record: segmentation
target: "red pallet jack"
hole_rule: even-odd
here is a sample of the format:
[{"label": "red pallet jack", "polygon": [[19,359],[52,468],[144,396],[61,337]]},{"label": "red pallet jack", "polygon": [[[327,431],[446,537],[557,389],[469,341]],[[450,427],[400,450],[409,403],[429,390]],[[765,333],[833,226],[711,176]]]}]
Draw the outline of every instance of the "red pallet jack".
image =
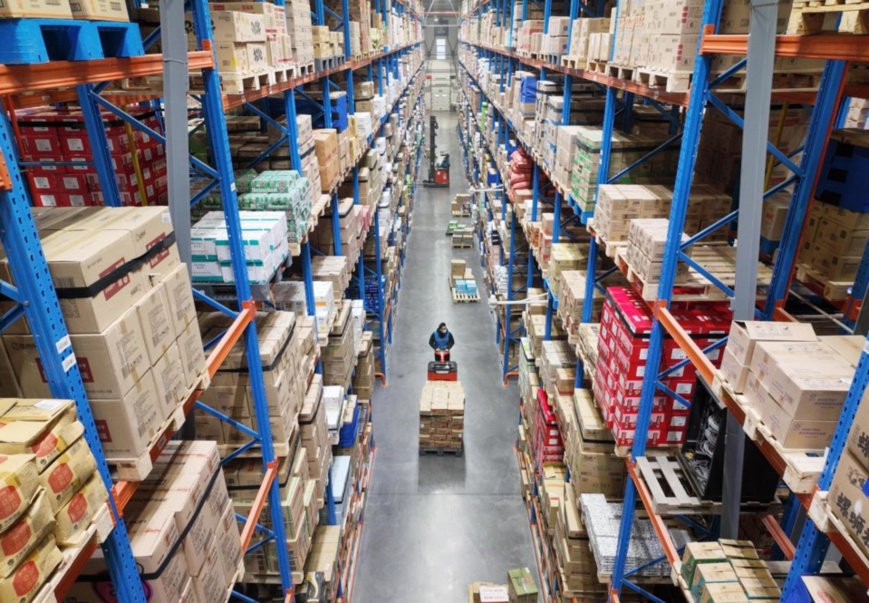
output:
[{"label": "red pallet jack", "polygon": [[457,363],[450,360],[450,350],[435,350],[435,360],[428,363],[428,368],[427,381],[458,381],[457,370]]}]

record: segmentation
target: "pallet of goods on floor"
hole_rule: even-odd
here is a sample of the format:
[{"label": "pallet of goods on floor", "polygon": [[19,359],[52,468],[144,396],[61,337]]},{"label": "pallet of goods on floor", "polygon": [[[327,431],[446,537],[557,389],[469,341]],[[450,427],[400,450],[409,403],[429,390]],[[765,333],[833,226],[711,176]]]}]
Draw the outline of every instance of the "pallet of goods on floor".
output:
[{"label": "pallet of goods on floor", "polygon": [[[506,303],[494,310],[505,380],[518,375],[520,405],[517,450],[543,594],[547,601],[652,600],[730,601],[829,598],[864,600],[869,570],[862,513],[867,463],[860,449],[866,427],[866,330],[861,317],[867,266],[866,207],[861,181],[866,153],[866,102],[857,91],[866,78],[865,30],[860,5],[777,2],[764,8],[768,32],[759,32],[757,5],[739,1],[624,3],[595,7],[571,3],[495,2],[463,2],[459,39],[459,133],[467,148],[462,163],[477,194],[481,253],[487,293]],[[761,101],[749,93],[744,61],[751,39],[779,35],[752,60],[764,62]],[[741,426],[746,441],[741,463],[724,454],[735,424]],[[846,562],[817,575],[831,542]],[[726,477],[743,476],[738,499]],[[793,521],[800,509],[809,515],[804,528]],[[799,96],[814,106],[813,113],[794,101]],[[752,211],[751,226],[738,212]]]},{"label": "pallet of goods on floor", "polygon": [[[190,3],[184,8],[69,3],[64,0],[1,9],[4,116],[0,126],[0,483],[8,494],[0,522],[0,600],[100,602],[110,593],[120,601],[228,601],[234,591],[252,600],[287,600],[313,590],[331,600],[351,601],[374,451],[371,403],[377,375],[386,383],[386,358],[421,155],[423,61],[419,3],[332,2]],[[164,65],[183,65],[172,82],[189,77],[189,94],[179,99],[163,80]],[[182,151],[175,132],[190,133]],[[184,27],[159,27],[167,18]]]}]

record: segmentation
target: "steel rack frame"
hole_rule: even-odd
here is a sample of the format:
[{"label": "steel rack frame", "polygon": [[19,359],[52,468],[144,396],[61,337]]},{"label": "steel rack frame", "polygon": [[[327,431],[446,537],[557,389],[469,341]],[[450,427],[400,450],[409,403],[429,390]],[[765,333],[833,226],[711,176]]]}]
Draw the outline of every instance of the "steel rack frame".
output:
[{"label": "steel rack frame", "polygon": [[[762,166],[768,152],[795,173],[784,185],[764,192],[757,174],[752,174],[754,182],[744,184],[742,198],[755,197],[757,203],[743,203],[742,213],[733,212],[706,230],[710,231],[740,218],[743,237],[753,241],[752,233],[759,233],[759,201],[796,182],[785,231],[787,246],[775,266],[773,284],[759,310],[755,305],[754,278],[739,279],[735,290],[727,289],[744,318],[760,317],[781,320],[791,318],[781,307],[789,289],[796,247],[813,190],[815,175],[844,90],[843,77],[847,61],[869,62],[869,52],[860,38],[823,34],[816,36],[774,36],[775,31],[755,34],[755,39],[765,36],[760,51],[749,49],[748,36],[713,34],[720,3],[710,0],[706,5],[704,34],[697,47],[703,55],[722,53],[750,55],[754,96],[745,112],[748,132],[765,132],[763,112],[769,111],[771,63],[769,55],[827,59],[819,95],[789,94],[794,101],[814,104],[815,108],[801,165],[797,166],[761,137],[752,136],[743,154]],[[865,582],[869,583],[866,557],[857,551],[852,541],[831,524],[823,502],[861,395],[869,381],[869,358],[863,354],[816,492],[797,493],[796,500],[812,512],[796,547],[789,542],[790,521],[784,529],[773,521],[764,521],[778,544],[794,562],[784,590],[783,601],[797,600],[801,575],[818,571],[831,540]],[[677,192],[684,215],[693,167],[692,151],[699,140],[701,113],[707,105],[721,110],[732,119],[736,116],[712,94],[713,87],[744,67],[746,61],[710,80],[705,60],[699,60],[693,79],[705,83],[686,94],[664,94],[644,86],[519,56],[508,50],[463,42],[491,55],[500,55],[541,70],[541,79],[547,69],[606,85],[605,147],[601,155],[603,168],[608,168],[610,145],[606,144],[614,126],[619,91],[632,103],[632,95],[686,110],[679,169]],[[668,255],[670,285],[663,283],[654,307],[659,339],[666,330],[685,350],[688,357],[681,365],[693,364],[708,383],[714,382],[714,367],[704,354],[681,329],[666,309],[677,260],[684,259],[684,247],[672,238],[678,218],[672,217]],[[632,459],[628,461],[630,479],[625,507],[632,509],[638,493],[653,517],[648,490],[639,479]],[[616,602],[623,585],[657,600],[627,579],[634,571],[625,571],[624,558],[617,560],[618,573],[614,573],[610,597]],[[643,393],[645,403],[640,412],[646,419],[642,434],[648,431],[649,402],[659,376],[647,372]],[[582,321],[591,321],[591,295],[611,270],[588,281]],[[778,452],[759,437],[757,444],[781,474],[786,466]],[[654,522],[672,563],[679,563],[679,555],[661,522]],[[740,430],[745,419],[744,412],[732,399],[722,398]],[[757,250],[748,245],[738,263],[744,276],[746,261],[756,267]],[[588,274],[596,273],[598,245],[592,238]],[[620,551],[626,551],[631,520],[623,518]],[[639,435],[635,441],[631,457],[643,456],[646,437]],[[865,287],[864,265],[857,280],[855,300]],[[611,181],[607,169],[602,169],[599,185]],[[577,365],[577,386],[582,385],[582,361]],[[845,95],[860,96],[862,91],[845,88]],[[731,486],[730,500],[738,500],[739,494],[733,495]],[[535,175],[542,168],[535,160]],[[579,216],[586,223],[591,214]],[[701,239],[703,232],[688,243]]]}]

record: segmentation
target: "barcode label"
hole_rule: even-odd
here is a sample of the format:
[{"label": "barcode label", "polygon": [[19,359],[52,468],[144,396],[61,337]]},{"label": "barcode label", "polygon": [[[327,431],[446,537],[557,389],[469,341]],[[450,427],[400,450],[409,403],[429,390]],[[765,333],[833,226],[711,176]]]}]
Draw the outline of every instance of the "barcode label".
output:
[{"label": "barcode label", "polygon": [[62,365],[64,372],[68,372],[72,367],[76,365],[76,358],[74,353],[72,353],[63,360]]},{"label": "barcode label", "polygon": [[44,0],[44,4],[51,6],[58,6],[61,4],[60,0]]},{"label": "barcode label", "polygon": [[71,340],[68,334],[60,339],[56,343],[56,349],[58,354],[61,354],[67,349],[71,346]]}]

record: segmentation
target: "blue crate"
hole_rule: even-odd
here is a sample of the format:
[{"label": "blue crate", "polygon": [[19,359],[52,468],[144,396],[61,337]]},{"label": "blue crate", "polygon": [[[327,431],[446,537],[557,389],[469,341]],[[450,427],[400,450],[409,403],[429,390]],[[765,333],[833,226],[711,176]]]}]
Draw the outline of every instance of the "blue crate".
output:
[{"label": "blue crate", "polygon": [[[342,92],[332,92],[330,97],[332,120],[332,127],[342,133],[348,126],[348,119],[347,100],[346,93]],[[312,124],[314,128],[325,128],[325,115],[319,104],[312,101],[299,95],[296,99],[296,104],[297,114],[306,114],[312,116]]]},{"label": "blue crate", "polygon": [[774,241],[767,239],[763,237],[760,237],[760,254],[771,257],[774,255],[780,244],[780,241]]},{"label": "blue crate", "polygon": [[816,195],[818,199],[850,211],[861,213],[869,212],[869,197],[866,193],[869,188],[869,148],[859,147],[841,141],[831,140],[821,170]]},{"label": "blue crate", "polygon": [[353,415],[353,420],[349,423],[342,426],[339,432],[339,447],[350,447],[354,445],[359,425],[360,406],[357,401]]},{"label": "blue crate", "polygon": [[56,60],[78,61],[111,58],[125,58],[144,55],[144,51],[139,26],[134,23],[57,19],[0,19],[0,38],[4,41],[0,48],[0,64],[22,64],[43,63]]}]

